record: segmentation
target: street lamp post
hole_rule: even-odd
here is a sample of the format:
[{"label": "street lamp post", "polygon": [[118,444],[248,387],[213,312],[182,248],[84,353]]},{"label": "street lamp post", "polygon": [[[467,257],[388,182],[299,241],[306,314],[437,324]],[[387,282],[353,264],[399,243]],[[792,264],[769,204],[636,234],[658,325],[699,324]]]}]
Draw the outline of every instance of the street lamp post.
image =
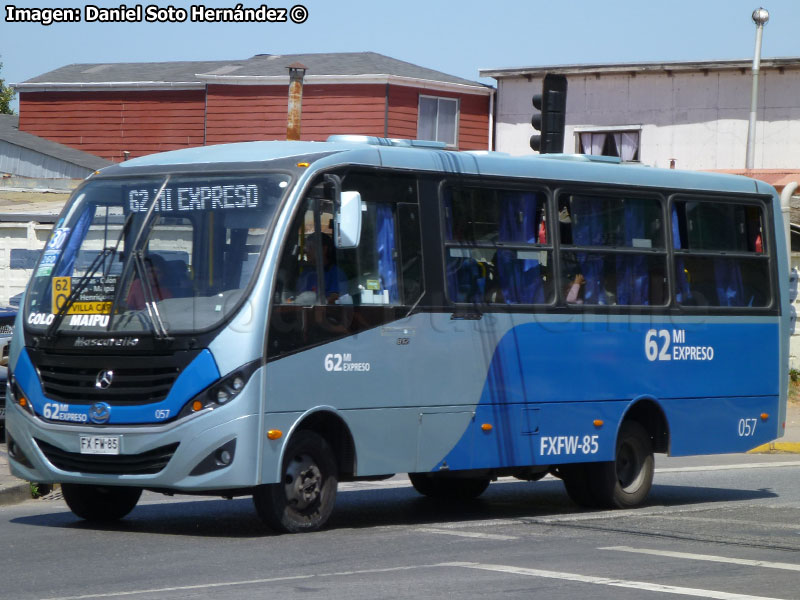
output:
[{"label": "street lamp post", "polygon": [[761,44],[764,25],[769,21],[769,14],[767,10],[761,7],[753,11],[752,18],[756,26],[756,37],[754,55],[752,70],[753,77],[751,101],[747,140],[746,163],[746,169],[754,169],[755,139],[756,119],[758,92],[758,77],[760,66]]}]

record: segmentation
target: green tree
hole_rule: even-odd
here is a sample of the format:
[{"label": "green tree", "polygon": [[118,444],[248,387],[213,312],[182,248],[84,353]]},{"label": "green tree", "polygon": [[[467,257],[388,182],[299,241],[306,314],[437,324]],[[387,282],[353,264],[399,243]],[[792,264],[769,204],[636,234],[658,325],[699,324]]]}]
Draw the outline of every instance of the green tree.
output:
[{"label": "green tree", "polygon": [[[15,93],[13,89],[6,85],[4,79],[0,76],[0,114],[14,114],[14,113],[10,105],[15,96]],[[2,64],[0,61],[0,72],[2,69]]]}]

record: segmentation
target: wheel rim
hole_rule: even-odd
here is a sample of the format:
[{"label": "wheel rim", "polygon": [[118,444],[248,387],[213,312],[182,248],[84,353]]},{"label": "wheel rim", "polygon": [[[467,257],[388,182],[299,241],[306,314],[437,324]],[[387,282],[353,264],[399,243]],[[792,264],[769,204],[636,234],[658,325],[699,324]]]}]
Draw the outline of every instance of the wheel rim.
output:
[{"label": "wheel rim", "polygon": [[636,450],[629,443],[623,443],[617,451],[616,468],[617,478],[622,489],[627,491],[634,490],[638,487],[642,476],[642,462]]},{"label": "wheel rim", "polygon": [[313,504],[320,497],[322,485],[322,474],[318,466],[310,456],[304,454],[296,456],[288,463],[284,479],[286,497],[289,504],[297,510],[302,510]]}]

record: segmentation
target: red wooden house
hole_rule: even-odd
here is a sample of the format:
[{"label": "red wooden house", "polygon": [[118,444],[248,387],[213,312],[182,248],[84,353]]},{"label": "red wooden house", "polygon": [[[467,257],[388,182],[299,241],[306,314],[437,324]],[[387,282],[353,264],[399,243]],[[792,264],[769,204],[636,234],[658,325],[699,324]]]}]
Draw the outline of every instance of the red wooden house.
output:
[{"label": "red wooden house", "polygon": [[301,139],[320,141],[333,134],[360,134],[384,137],[431,139],[447,142],[450,147],[461,150],[485,150],[489,148],[492,87],[370,52],[286,55],[259,55],[240,61],[85,64],[68,65],[16,85],[20,102],[19,129],[115,161],[156,152],[194,146],[240,141],[286,139],[289,64],[299,62],[307,67],[303,92]]}]

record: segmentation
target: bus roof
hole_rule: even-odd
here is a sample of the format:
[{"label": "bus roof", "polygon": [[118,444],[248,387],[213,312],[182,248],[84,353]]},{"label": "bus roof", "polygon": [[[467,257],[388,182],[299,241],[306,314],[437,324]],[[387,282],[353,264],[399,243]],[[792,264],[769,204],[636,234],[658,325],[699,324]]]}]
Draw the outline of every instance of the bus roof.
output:
[{"label": "bus roof", "polygon": [[164,167],[198,165],[259,163],[267,169],[267,161],[294,158],[298,160],[312,156],[316,166],[327,167],[339,164],[356,164],[461,175],[477,175],[627,185],[644,187],[748,193],[775,194],[774,189],[766,183],[737,175],[654,168],[601,157],[590,157],[582,155],[546,155],[512,156],[497,152],[459,152],[442,149],[436,143],[358,136],[334,136],[327,142],[275,141],[246,142],[189,148],[144,156],[102,170],[119,176],[124,169],[134,168],[138,174],[151,168],[161,171]]}]

